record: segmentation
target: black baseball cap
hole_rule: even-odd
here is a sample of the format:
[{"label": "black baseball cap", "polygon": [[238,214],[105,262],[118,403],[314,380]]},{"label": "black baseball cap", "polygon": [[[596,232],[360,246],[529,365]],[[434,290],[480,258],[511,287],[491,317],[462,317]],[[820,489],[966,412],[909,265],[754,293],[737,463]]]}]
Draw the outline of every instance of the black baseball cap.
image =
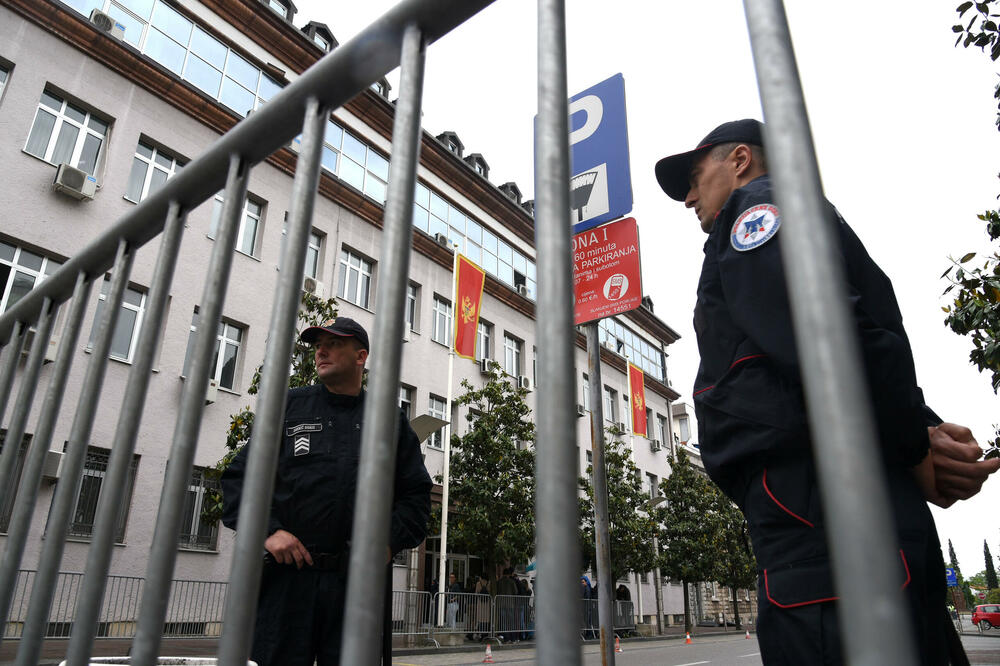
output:
[{"label": "black baseball cap", "polygon": [[743,119],[725,123],[712,130],[698,145],[695,149],[659,160],[655,166],[655,174],[658,182],[665,193],[674,200],[684,202],[690,187],[690,174],[695,159],[703,152],[721,144],[736,142],[759,146],[763,146],[763,123],[754,119]]},{"label": "black baseball cap", "polygon": [[327,321],[320,325],[308,327],[301,332],[300,339],[304,342],[311,344],[315,342],[319,333],[324,332],[343,337],[354,337],[359,341],[363,349],[370,351],[368,334],[360,324],[351,318],[339,317]]}]

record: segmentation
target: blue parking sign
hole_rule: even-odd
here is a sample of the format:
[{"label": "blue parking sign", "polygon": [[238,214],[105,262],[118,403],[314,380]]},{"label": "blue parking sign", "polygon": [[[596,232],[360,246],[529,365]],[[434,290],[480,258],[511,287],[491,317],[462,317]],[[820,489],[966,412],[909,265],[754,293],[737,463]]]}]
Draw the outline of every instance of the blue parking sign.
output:
[{"label": "blue parking sign", "polygon": [[573,229],[574,234],[625,216],[632,210],[633,202],[630,175],[624,84],[623,75],[619,73],[570,98],[571,198]]},{"label": "blue parking sign", "polygon": [[958,587],[957,575],[955,569],[950,567],[945,569],[947,585],[949,587]]}]

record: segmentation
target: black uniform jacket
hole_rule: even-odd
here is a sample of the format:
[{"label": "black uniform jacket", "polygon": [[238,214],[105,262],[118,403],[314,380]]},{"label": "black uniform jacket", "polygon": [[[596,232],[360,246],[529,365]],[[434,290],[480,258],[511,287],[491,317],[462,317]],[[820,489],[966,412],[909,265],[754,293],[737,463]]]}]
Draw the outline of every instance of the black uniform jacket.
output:
[{"label": "black uniform jacket", "polygon": [[[693,393],[701,443],[701,455],[709,475],[743,509],[748,519],[759,566],[764,570],[826,557],[822,513],[811,459],[809,431],[785,277],[780,254],[782,226],[796,221],[782,220],[773,197],[769,176],[762,176],[734,192],[719,213],[704,248],[705,256],[698,288],[694,320],[701,358]],[[923,460],[929,447],[926,426],[941,423],[925,405],[917,384],[911,351],[890,281],[870,257],[858,238],[830,203],[826,205],[825,223],[834,226],[847,282],[845,286],[866,370],[868,396],[876,418],[883,461],[903,489],[908,484],[906,469]],[[800,586],[804,576],[788,576],[789,584]]]},{"label": "black uniform jacket", "polygon": [[[338,553],[346,550],[350,541],[361,439],[361,428],[365,395],[351,396],[331,394],[322,384],[289,390],[287,400],[268,533],[283,529],[293,534],[312,552]],[[399,411],[398,439],[390,538],[392,553],[419,545],[426,536],[430,507],[431,480],[423,464],[418,440],[403,413]],[[243,448],[224,473],[221,482],[224,500],[223,523],[235,530],[249,446]]]}]

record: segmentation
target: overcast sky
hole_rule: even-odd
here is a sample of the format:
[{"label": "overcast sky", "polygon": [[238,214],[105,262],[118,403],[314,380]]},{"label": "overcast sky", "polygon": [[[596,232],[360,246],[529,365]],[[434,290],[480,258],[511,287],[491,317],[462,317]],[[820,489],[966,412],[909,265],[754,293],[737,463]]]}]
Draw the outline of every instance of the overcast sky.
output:
[{"label": "overcast sky", "polygon": [[[919,379],[929,405],[946,420],[970,426],[982,442],[990,438],[1000,402],[990,388],[988,376],[978,374],[968,361],[969,342],[944,328],[942,274],[950,256],[990,249],[977,213],[996,205],[1000,148],[993,91],[998,71],[984,54],[953,47],[954,2],[895,4],[842,0],[836,3],[790,2],[787,9],[826,195],[833,201],[893,281],[914,351]],[[731,119],[762,116],[742,3],[732,0],[704,4],[678,0],[568,0],[568,88],[571,95],[621,71],[625,79],[635,218],[639,221],[644,292],[653,298],[656,314],[683,337],[669,348],[668,374],[688,403],[699,357],[691,321],[704,239],[693,213],[663,196],[653,176],[653,164],[662,156],[692,148],[712,127]],[[533,197],[532,120],[536,112],[536,3],[528,0],[501,0],[428,49],[423,126],[434,135],[453,129],[470,152],[483,153],[494,185],[514,180],[528,199]],[[994,479],[978,497],[935,514],[942,543],[952,540],[965,575],[984,569],[982,542],[986,538],[995,557],[1000,553],[1000,480]],[[392,5],[388,0],[368,0],[356,3],[297,0],[296,26],[321,20],[342,44]],[[392,99],[398,95],[398,73],[391,74]]]}]

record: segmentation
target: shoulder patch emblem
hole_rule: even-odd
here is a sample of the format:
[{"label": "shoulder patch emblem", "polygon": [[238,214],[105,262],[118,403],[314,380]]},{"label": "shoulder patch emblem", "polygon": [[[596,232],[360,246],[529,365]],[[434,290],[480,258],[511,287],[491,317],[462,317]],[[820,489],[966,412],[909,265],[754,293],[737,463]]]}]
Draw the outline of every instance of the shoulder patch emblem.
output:
[{"label": "shoulder patch emblem", "polygon": [[762,245],[773,237],[779,228],[780,224],[780,215],[777,207],[772,204],[758,204],[746,210],[738,216],[731,230],[731,244],[734,249],[741,252],[750,250]]}]

